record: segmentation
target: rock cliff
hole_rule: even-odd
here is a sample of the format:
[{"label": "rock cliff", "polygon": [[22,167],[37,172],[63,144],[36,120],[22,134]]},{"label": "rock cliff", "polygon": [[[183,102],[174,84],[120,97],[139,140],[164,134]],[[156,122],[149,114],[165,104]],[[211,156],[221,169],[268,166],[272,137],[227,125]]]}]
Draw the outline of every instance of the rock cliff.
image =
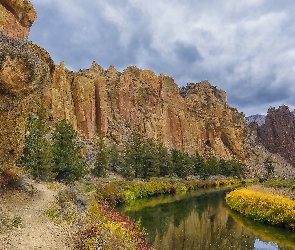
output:
[{"label": "rock cliff", "polygon": [[294,114],[290,111],[288,106],[283,105],[278,108],[277,109],[273,107],[269,108],[269,109],[265,118],[265,123],[257,128],[259,139],[270,152],[279,154],[291,164],[295,167],[295,148],[294,144],[295,140],[295,121]]},{"label": "rock cliff", "polygon": [[31,4],[29,0],[0,0],[0,30],[9,36],[13,38],[20,39],[27,39],[29,34],[30,28],[33,23],[37,17],[36,12]]},{"label": "rock cliff", "polygon": [[22,152],[26,127],[26,121],[28,114],[41,97],[41,90],[51,79],[51,75],[54,68],[54,64],[49,55],[45,50],[26,40],[30,26],[36,17],[36,14],[31,4],[27,1],[8,1],[0,0],[0,9],[1,13],[0,20],[0,170],[2,171],[12,166],[15,161],[19,158]]},{"label": "rock cliff", "polygon": [[62,63],[56,67],[52,83],[45,88],[44,95],[46,105],[49,109],[50,117],[54,122],[64,118],[68,119],[78,131],[80,135],[91,138],[98,133],[119,144],[125,143],[131,133],[135,131],[144,135],[162,141],[168,148],[175,148],[192,154],[197,150],[202,154],[210,153],[229,159],[235,156],[244,161],[243,130],[246,125],[243,114],[239,113],[236,109],[229,107],[226,103],[226,93],[213,86],[207,81],[196,83],[191,83],[180,90],[172,78],[164,75],[156,76],[151,70],[142,70],[133,66],[127,68],[123,72],[119,72],[112,66],[105,70],[94,62],[89,69],[73,72],[68,71]]},{"label": "rock cliff", "polygon": [[[89,69],[85,69],[78,72],[68,71],[63,62],[55,66],[49,55],[45,50],[26,40],[28,36],[29,29],[36,17],[36,13],[29,1],[23,0],[0,0],[0,148],[0,171],[9,168],[20,157],[24,142],[27,116],[40,102],[44,102],[47,108],[49,121],[53,127],[58,121],[65,118],[70,121],[80,136],[91,139],[99,135],[106,137],[108,141],[123,146],[133,132],[137,132],[146,137],[153,138],[162,142],[169,148],[176,148],[182,151],[192,154],[197,150],[202,156],[213,155],[227,159],[238,159],[248,165],[249,175],[259,175],[263,167],[262,162],[270,154],[257,139],[257,133],[247,125],[243,114],[226,104],[226,93],[206,81],[195,83],[190,83],[180,89],[174,82],[173,78],[162,74],[158,76],[150,70],[143,70],[133,66],[128,67],[122,72],[118,72],[113,66],[109,66],[106,70],[94,62]],[[283,172],[290,167],[278,158],[276,167],[277,173]]]},{"label": "rock cliff", "polygon": [[53,124],[64,118],[68,119],[77,130],[80,135],[90,139],[99,134],[105,137],[111,142],[122,145],[127,141],[132,132],[140,132],[144,137],[154,138],[161,141],[169,148],[175,148],[191,154],[197,150],[203,156],[213,155],[227,159],[238,159],[246,165],[248,176],[265,176],[264,162],[267,158],[271,158],[275,168],[275,174],[282,176],[293,175],[294,169],[280,155],[270,153],[258,139],[257,132],[257,127],[248,126],[243,114],[232,108],[226,103],[226,93],[206,81],[191,83],[179,89],[172,78],[161,74],[157,76],[150,70],[143,70],[133,66],[129,67],[122,72],[118,72],[112,65],[105,70],[94,61],[90,68],[74,72],[67,70],[62,62],[54,71],[52,82],[43,90],[45,103],[48,108],[50,118]]}]

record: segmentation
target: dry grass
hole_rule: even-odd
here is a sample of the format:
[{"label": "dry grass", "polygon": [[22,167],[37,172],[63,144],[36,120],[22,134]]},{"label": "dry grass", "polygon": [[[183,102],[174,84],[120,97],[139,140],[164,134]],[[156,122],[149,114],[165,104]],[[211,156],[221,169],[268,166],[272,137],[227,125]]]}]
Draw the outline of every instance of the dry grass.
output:
[{"label": "dry grass", "polygon": [[288,188],[280,188],[266,187],[262,185],[258,184],[256,185],[252,185],[246,188],[250,190],[251,190],[268,194],[283,196],[283,197],[288,198],[294,200],[295,200],[295,195],[293,191]]}]

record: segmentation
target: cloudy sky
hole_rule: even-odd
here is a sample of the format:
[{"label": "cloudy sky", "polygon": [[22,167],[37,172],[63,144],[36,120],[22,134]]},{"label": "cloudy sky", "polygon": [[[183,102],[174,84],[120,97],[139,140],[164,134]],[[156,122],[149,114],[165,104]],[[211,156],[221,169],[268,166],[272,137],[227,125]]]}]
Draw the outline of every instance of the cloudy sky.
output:
[{"label": "cloudy sky", "polygon": [[29,39],[48,50],[56,64],[63,60],[69,70],[77,70],[90,67],[93,60],[106,69],[109,65],[113,65],[120,71],[131,65],[144,69],[151,69],[158,75],[162,73],[173,77],[178,85],[182,86],[190,82],[197,82],[207,79],[214,85],[227,92],[227,100],[229,104],[247,115],[256,114],[265,114],[270,106],[278,107],[283,104],[288,105],[292,111],[295,107],[295,49],[295,0],[186,0],[35,0],[31,0],[38,14],[38,18],[32,27]]}]

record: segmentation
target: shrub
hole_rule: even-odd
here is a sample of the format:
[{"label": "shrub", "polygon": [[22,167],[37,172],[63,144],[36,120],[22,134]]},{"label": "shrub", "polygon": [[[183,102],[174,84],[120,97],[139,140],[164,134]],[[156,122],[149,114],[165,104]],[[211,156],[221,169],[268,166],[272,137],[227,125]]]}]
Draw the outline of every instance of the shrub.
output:
[{"label": "shrub", "polygon": [[128,217],[116,211],[109,206],[105,204],[101,204],[93,203],[90,208],[87,214],[87,223],[84,227],[83,231],[79,233],[80,241],[79,249],[85,249],[89,250],[100,249],[114,249],[123,250],[127,249],[132,250],[145,250],[154,249],[145,242],[143,232],[140,231],[138,226]]},{"label": "shrub", "polygon": [[230,208],[239,212],[252,219],[256,221],[267,223],[272,225],[284,227],[289,228],[295,230],[295,201],[279,196],[272,195],[259,192],[247,189],[238,189],[240,190],[235,190],[226,195],[226,201]]}]

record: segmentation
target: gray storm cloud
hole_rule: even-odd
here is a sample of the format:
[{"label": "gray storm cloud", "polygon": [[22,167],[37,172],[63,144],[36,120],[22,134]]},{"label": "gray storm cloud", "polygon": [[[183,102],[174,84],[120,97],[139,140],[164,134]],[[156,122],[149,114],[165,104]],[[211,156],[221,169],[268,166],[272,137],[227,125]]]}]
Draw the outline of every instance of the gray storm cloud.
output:
[{"label": "gray storm cloud", "polygon": [[94,60],[105,68],[112,64],[120,71],[130,65],[135,65],[141,68],[153,70],[157,74],[163,73],[174,78],[179,87],[189,82],[196,82],[207,79],[213,84],[227,92],[229,104],[248,115],[254,112],[264,114],[269,106],[275,106],[283,104],[289,105],[290,109],[294,109],[295,102],[292,97],[295,92],[294,78],[295,74],[295,12],[295,1],[260,0],[222,1],[217,0],[201,1],[153,0],[149,1],[131,0],[112,1],[72,0],[31,0],[38,13],[38,18],[31,30],[30,40],[46,48],[57,64],[63,59],[71,70],[77,70],[84,68],[88,68]]}]

